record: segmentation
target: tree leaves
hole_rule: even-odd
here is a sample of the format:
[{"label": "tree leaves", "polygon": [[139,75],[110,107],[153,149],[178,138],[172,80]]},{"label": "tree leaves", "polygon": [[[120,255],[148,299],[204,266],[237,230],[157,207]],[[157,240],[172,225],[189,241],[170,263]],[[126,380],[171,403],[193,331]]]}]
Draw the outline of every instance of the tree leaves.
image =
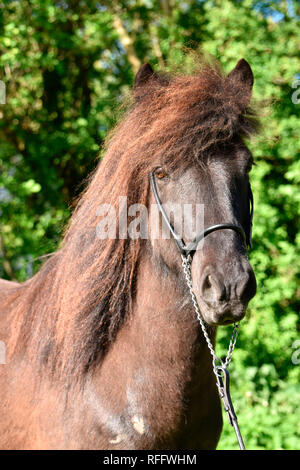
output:
[{"label": "tree leaves", "polygon": [[[299,216],[299,103],[293,103],[294,83],[299,73],[299,13],[296,2],[210,1],[165,1],[82,2],[47,0],[32,0],[28,2],[9,1],[0,10],[0,78],[6,85],[6,104],[0,104],[0,276],[22,281],[39,268],[38,257],[57,248],[72,200],[83,186],[82,182],[94,167],[104,138],[119,114],[119,106],[131,86],[137,64],[149,61],[154,68],[164,67],[176,69],[176,64],[186,61],[187,71],[193,56],[185,57],[185,47],[214,55],[229,72],[240,58],[246,57],[254,72],[254,95],[257,101],[266,100],[270,103],[268,110],[263,112],[263,135],[250,144],[257,164],[252,171],[251,179],[255,201],[253,240],[254,248],[250,256],[258,281],[258,292],[250,307],[251,316],[242,323],[240,336],[233,360],[233,399],[238,411],[242,431],[249,448],[299,448],[300,429],[296,416],[299,399],[299,367],[291,362],[293,342],[299,338],[299,236],[297,236]],[[235,448],[232,430],[225,425],[219,448]],[[220,329],[218,347],[225,350],[228,344],[227,329]]]}]

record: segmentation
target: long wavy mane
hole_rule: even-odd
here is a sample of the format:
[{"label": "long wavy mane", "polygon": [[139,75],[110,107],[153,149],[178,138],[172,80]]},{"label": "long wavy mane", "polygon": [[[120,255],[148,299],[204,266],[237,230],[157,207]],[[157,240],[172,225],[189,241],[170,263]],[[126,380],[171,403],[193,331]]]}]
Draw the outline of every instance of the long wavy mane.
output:
[{"label": "long wavy mane", "polygon": [[[19,287],[23,292],[15,301],[13,328],[16,340],[14,346],[16,352],[25,352],[30,359],[51,370],[69,377],[81,375],[102,360],[123,324],[130,316],[135,295],[138,266],[145,241],[126,239],[101,240],[96,236],[97,210],[100,204],[113,204],[117,207],[119,196],[127,196],[128,206],[136,202],[147,205],[149,190],[149,171],[157,165],[163,163],[174,169],[200,161],[217,146],[230,141],[236,136],[247,136],[255,130],[256,122],[248,107],[247,89],[227,80],[217,65],[202,64],[192,75],[178,73],[170,75],[152,74],[150,78],[136,85],[131,102],[121,121],[106,139],[104,156],[90,179],[88,186],[81,196],[68,227],[60,249],[48,260],[34,277]],[[120,222],[117,210],[117,229]]]}]

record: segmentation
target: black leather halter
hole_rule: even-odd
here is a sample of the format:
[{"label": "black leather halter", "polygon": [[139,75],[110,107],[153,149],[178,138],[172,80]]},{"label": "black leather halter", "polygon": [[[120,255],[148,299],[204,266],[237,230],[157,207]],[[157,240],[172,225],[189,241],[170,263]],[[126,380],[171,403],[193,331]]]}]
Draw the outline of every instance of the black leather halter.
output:
[{"label": "black leather halter", "polygon": [[205,237],[211,233],[218,230],[229,229],[233,230],[240,234],[246,247],[251,247],[251,233],[253,213],[253,197],[250,185],[250,183],[248,188],[249,210],[249,227],[247,235],[242,227],[231,223],[223,223],[214,225],[209,227],[196,236],[192,242],[186,244],[175,230],[168,218],[163,206],[159,197],[155,180],[154,174],[151,170],[150,175],[150,179],[152,188],[156,202],[160,212],[174,239],[181,254],[185,256],[190,255],[192,256],[196,250],[198,243]]}]

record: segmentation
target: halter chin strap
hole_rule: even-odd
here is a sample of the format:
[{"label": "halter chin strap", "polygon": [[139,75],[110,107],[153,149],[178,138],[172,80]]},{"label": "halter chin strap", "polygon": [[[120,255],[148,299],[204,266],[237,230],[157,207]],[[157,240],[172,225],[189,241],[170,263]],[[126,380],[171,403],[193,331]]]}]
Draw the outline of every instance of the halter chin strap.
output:
[{"label": "halter chin strap", "polygon": [[164,209],[158,194],[157,188],[154,175],[152,171],[150,173],[150,179],[153,192],[156,202],[160,212],[174,239],[181,254],[186,256],[191,255],[195,252],[198,244],[201,240],[211,233],[218,230],[229,229],[233,230],[240,234],[246,247],[248,246],[251,247],[251,232],[253,212],[253,197],[251,189],[249,183],[249,193],[250,215],[249,237],[246,237],[245,232],[242,227],[231,223],[223,223],[214,225],[209,227],[196,236],[192,242],[186,244],[175,230],[170,221]]}]

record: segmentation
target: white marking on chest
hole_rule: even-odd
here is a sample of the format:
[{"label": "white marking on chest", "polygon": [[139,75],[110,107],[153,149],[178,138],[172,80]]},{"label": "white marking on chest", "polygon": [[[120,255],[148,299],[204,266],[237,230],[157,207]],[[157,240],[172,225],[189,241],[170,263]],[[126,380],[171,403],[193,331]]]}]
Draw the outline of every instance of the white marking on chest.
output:
[{"label": "white marking on chest", "polygon": [[138,417],[136,415],[131,418],[131,422],[133,426],[133,427],[138,434],[143,435],[145,431],[144,421],[142,417]]}]

